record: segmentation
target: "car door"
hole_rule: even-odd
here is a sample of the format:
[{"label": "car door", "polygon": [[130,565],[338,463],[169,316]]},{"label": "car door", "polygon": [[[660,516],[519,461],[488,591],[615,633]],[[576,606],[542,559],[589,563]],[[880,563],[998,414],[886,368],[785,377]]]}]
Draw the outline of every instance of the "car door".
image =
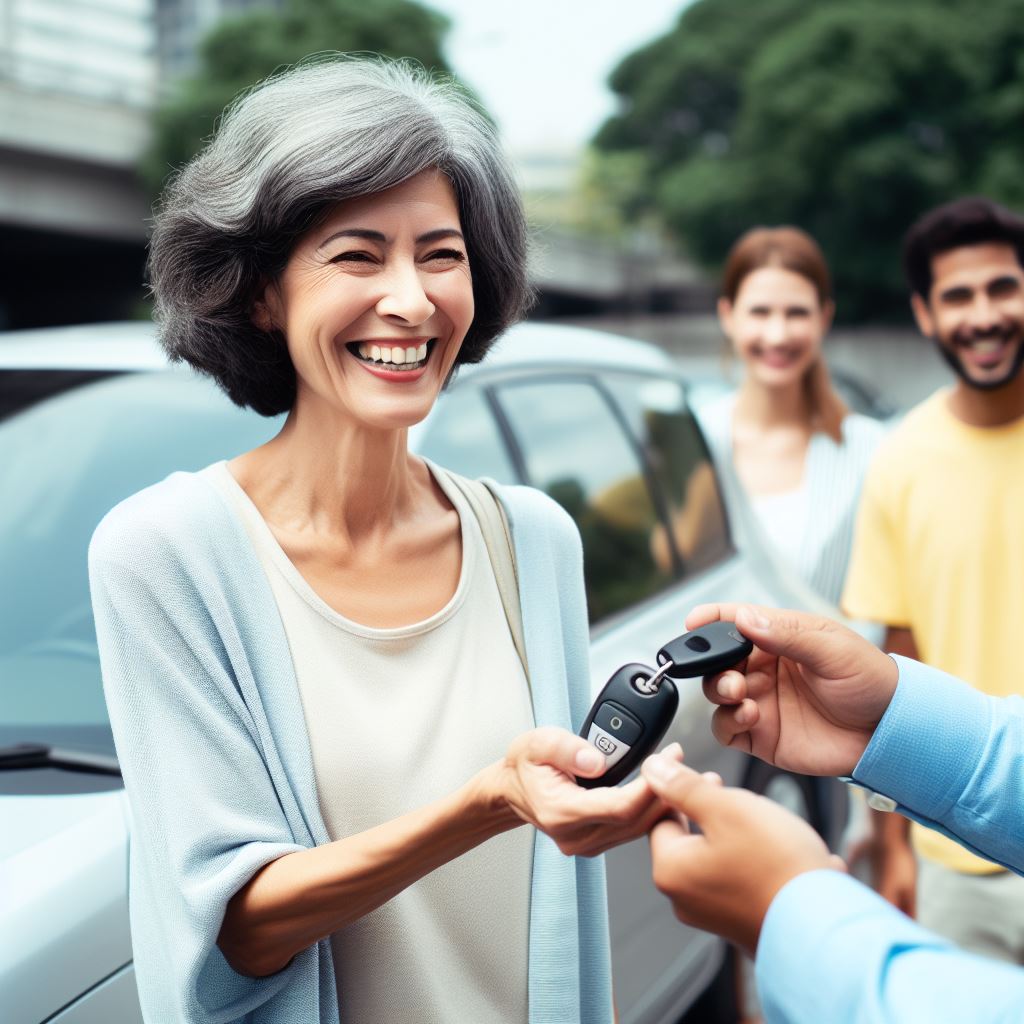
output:
[{"label": "car door", "polygon": [[[527,481],[557,498],[575,518],[582,536],[592,632],[591,665],[595,693],[618,667],[629,660],[651,663],[657,648],[683,630],[683,619],[697,599],[690,580],[714,573],[716,563],[732,556],[727,531],[706,449],[686,408],[682,385],[646,375],[608,372],[524,377],[495,387],[495,397],[516,445]],[[652,884],[645,839],[614,850],[607,857],[614,985],[623,1021],[674,1021],[715,972],[722,956],[722,945],[711,936],[681,926]],[[696,762],[737,782],[742,758],[715,745],[710,735],[708,707],[697,684],[682,683],[679,712],[666,740],[678,739]],[[708,503],[703,515],[689,517],[707,533],[707,544],[683,544],[683,518],[701,502]],[[698,496],[702,473],[707,490]]]},{"label": "car door", "polygon": [[[459,382],[436,409],[417,450],[454,471],[536,486],[558,500],[574,517],[583,539],[586,583],[591,617],[591,675],[594,694],[625,661],[651,662],[658,647],[682,631],[686,613],[697,603],[716,599],[776,603],[762,573],[734,551],[709,454],[687,403],[685,388],[676,376],[605,369],[509,370]],[[607,855],[613,972],[616,998],[623,1024],[675,1022],[705,987],[721,965],[725,947],[716,938],[681,925],[651,882],[646,839],[615,849]],[[719,772],[729,784],[743,783],[749,759],[715,744],[710,731],[710,706],[703,698],[698,680],[680,682],[680,709],[665,742],[680,740],[692,765]]]}]

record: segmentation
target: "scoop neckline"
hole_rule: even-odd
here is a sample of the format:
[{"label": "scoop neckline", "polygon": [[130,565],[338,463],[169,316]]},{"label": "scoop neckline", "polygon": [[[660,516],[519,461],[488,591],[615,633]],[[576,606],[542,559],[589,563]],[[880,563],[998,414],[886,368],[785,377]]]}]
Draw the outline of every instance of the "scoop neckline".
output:
[{"label": "scoop neckline", "polygon": [[[317,613],[333,625],[351,634],[373,640],[395,640],[413,637],[432,631],[450,619],[464,603],[474,565],[475,554],[467,518],[471,514],[462,497],[449,487],[430,461],[421,457],[432,477],[453,506],[460,523],[461,557],[459,577],[456,589],[445,605],[425,619],[406,625],[391,627],[373,627],[347,617],[329,605],[313,588],[284,551],[260,511],[228,467],[226,459],[208,466],[208,471],[220,478],[230,491],[244,517],[243,527],[251,544],[256,547],[248,528],[251,524],[276,567],[298,596]],[[257,558],[263,562],[257,549]]]}]

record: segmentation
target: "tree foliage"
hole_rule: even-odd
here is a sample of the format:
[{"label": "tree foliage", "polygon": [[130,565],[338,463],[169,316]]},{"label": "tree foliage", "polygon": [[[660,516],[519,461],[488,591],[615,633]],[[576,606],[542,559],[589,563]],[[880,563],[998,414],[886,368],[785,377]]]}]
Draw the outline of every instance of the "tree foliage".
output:
[{"label": "tree foliage", "polygon": [[962,194],[981,193],[1015,207],[1024,204],[1024,0],[992,0],[983,6],[963,0],[816,0],[700,0],[685,10],[674,29],[624,59],[610,79],[622,109],[601,127],[594,144],[603,152],[644,152],[647,171],[643,195],[697,259],[714,268],[739,234],[754,224],[796,223],[821,241],[835,273],[840,314],[848,319],[883,318],[906,306],[899,262],[901,236],[914,218],[928,208]]},{"label": "tree foliage", "polygon": [[210,136],[222,111],[239,93],[275,72],[308,56],[327,51],[366,52],[413,59],[434,73],[451,74],[441,48],[450,23],[445,16],[409,0],[291,0],[282,10],[258,10],[218,23],[200,44],[196,72],[176,85],[155,114],[153,142],[140,169],[151,192],[156,195],[170,172],[186,163]]}]

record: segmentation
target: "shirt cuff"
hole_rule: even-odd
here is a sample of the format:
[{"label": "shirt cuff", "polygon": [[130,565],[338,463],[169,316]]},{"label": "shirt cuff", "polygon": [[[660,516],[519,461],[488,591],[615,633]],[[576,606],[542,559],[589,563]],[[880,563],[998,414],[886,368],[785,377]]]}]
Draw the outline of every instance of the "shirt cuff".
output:
[{"label": "shirt cuff", "polygon": [[899,669],[899,679],[894,696],[854,771],[852,780],[866,788],[891,798],[899,804],[928,819],[941,819],[963,791],[974,767],[981,761],[990,729],[990,709],[987,697],[963,682],[939,670],[904,657],[891,654]]}]

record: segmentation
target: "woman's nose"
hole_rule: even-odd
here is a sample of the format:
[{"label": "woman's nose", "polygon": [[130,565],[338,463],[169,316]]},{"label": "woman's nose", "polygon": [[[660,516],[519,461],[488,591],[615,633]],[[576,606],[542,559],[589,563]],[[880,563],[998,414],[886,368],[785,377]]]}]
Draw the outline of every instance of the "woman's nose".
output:
[{"label": "woman's nose", "polygon": [[774,316],[768,318],[764,325],[763,335],[764,341],[768,344],[782,344],[786,339],[786,324],[784,318]]},{"label": "woman's nose", "polygon": [[376,305],[376,312],[382,317],[399,320],[410,325],[417,325],[423,323],[433,315],[435,308],[424,288],[420,275],[414,266],[395,266],[386,277],[386,287]]}]

